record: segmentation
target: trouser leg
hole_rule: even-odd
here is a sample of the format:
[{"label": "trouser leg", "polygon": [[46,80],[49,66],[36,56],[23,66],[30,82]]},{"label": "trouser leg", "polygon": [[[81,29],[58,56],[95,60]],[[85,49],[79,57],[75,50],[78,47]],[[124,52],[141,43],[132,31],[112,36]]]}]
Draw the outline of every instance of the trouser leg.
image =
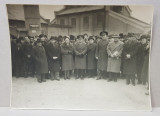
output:
[{"label": "trouser leg", "polygon": [[102,77],[102,71],[100,70],[98,70],[98,75],[96,79],[97,80],[101,79]]},{"label": "trouser leg", "polygon": [[135,85],[135,75],[133,73],[131,76],[132,85],[136,86]]},{"label": "trouser leg", "polygon": [[45,75],[45,73],[41,74],[41,76],[42,82],[46,82]]},{"label": "trouser leg", "polygon": [[67,71],[65,69],[64,74],[64,80],[68,79],[67,78]]},{"label": "trouser leg", "polygon": [[137,74],[138,82],[138,84],[141,84],[142,83],[141,74]]},{"label": "trouser leg", "polygon": [[114,81],[117,82],[118,73],[114,73]]},{"label": "trouser leg", "polygon": [[111,81],[112,81],[113,76],[112,72],[109,72],[109,77],[108,82]]},{"label": "trouser leg", "polygon": [[41,74],[37,74],[37,80],[40,84],[42,81],[42,79]]},{"label": "trouser leg", "polygon": [[59,76],[59,72],[55,72],[55,79],[59,81],[60,80]]},{"label": "trouser leg", "polygon": [[71,71],[67,70],[67,78],[70,79],[70,72]]},{"label": "trouser leg", "polygon": [[52,71],[50,72],[51,76],[51,80],[54,80],[55,78],[55,73]]},{"label": "trouser leg", "polygon": [[127,85],[130,84],[130,75],[125,75],[126,79],[126,83]]}]

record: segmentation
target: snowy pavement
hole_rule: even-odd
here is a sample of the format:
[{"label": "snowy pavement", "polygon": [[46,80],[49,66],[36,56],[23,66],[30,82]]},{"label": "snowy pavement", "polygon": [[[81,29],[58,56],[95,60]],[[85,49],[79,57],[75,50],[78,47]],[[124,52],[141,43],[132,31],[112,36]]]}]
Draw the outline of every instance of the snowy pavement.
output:
[{"label": "snowy pavement", "polygon": [[81,79],[76,80],[73,78],[69,79],[71,80],[66,80],[62,79],[59,81],[55,81],[57,80],[52,81],[48,79],[47,81],[42,83],[38,83],[36,78],[28,77],[30,78],[17,78],[13,77],[12,82],[12,101],[11,103],[12,107],[17,108],[31,108],[60,109],[65,109],[72,110],[70,109],[77,110],[77,109],[84,110],[146,110],[150,110],[150,96],[145,95],[146,90],[146,86],[142,85],[138,85],[134,86],[130,85],[126,85],[126,83],[125,79],[118,79],[118,82],[107,82],[107,80],[95,80],[95,78],[86,78],[83,80],[79,80]]}]

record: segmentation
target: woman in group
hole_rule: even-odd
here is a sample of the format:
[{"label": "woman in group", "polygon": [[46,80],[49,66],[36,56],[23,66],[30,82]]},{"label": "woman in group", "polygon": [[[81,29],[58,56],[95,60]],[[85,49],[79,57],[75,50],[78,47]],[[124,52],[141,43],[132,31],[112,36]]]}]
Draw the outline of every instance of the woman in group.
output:
[{"label": "woman in group", "polygon": [[88,47],[87,54],[87,68],[88,76],[91,77],[95,76],[95,75],[97,71],[96,72],[97,65],[97,61],[95,57],[96,48],[96,44],[94,43],[94,39],[91,35],[91,38],[90,36],[88,40],[88,44],[87,49]]},{"label": "woman in group", "polygon": [[84,79],[84,77],[86,66],[86,58],[87,48],[87,44],[85,43],[83,35],[80,35],[80,37],[79,35],[77,39],[79,40],[75,43],[74,47],[75,57],[75,68],[77,72],[76,79],[80,78],[83,79]]},{"label": "woman in group", "polygon": [[73,45],[70,41],[69,35],[68,37],[67,35],[64,39],[64,41],[61,46],[62,60],[62,71],[64,71],[64,79],[70,79],[70,71],[74,70],[73,69],[74,64],[73,63]]},{"label": "woman in group", "polygon": [[35,63],[35,71],[37,75],[37,78],[39,83],[47,81],[45,79],[45,74],[48,73],[48,66],[46,54],[44,47],[43,48],[42,43],[40,39],[38,39],[37,42],[36,46],[33,48],[33,55],[32,53]]}]

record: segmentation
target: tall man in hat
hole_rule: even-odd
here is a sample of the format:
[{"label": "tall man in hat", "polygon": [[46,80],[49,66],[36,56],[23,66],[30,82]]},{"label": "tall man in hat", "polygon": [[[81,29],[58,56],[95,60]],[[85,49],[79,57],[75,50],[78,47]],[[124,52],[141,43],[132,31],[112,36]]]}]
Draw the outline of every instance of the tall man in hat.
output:
[{"label": "tall man in hat", "polygon": [[27,37],[25,37],[25,42],[23,47],[24,59],[24,70],[25,74],[24,77],[27,78],[29,76],[33,76],[31,75],[32,73],[32,46],[30,42],[30,39]]},{"label": "tall man in hat", "polygon": [[79,78],[84,79],[84,77],[86,66],[86,58],[87,48],[87,44],[85,43],[83,35],[79,35],[81,36],[78,36],[79,41],[76,42],[74,46],[75,58],[75,68],[77,72],[76,78],[78,79]]},{"label": "tall man in hat", "polygon": [[51,74],[51,80],[55,80],[54,79],[59,81],[60,80],[59,76],[60,66],[60,57],[61,51],[60,46],[57,40],[57,38],[52,36],[50,39],[50,43],[47,45],[46,49],[48,60],[49,70]]},{"label": "tall man in hat", "polygon": [[125,75],[126,79],[126,83],[127,85],[130,84],[130,80],[131,81],[133,86],[135,86],[135,82],[136,68],[137,54],[138,46],[138,42],[134,36],[130,35],[129,34],[128,40],[124,43],[122,57],[123,55],[123,74]]},{"label": "tall man in hat", "polygon": [[95,75],[97,71],[96,72],[97,65],[97,61],[95,57],[96,48],[96,44],[94,42],[94,38],[93,37],[89,37],[88,42],[88,44],[87,49],[88,47],[87,54],[87,68],[88,76],[91,77],[95,76]]},{"label": "tall man in hat", "polygon": [[48,73],[48,66],[46,54],[44,47],[43,48],[42,43],[40,39],[38,39],[37,42],[36,46],[33,48],[33,55],[32,53],[35,63],[35,71],[37,75],[37,79],[39,83],[47,81],[45,79],[45,74]]},{"label": "tall man in hat", "polygon": [[121,56],[123,48],[123,41],[122,43],[119,39],[119,36],[117,35],[113,35],[112,38],[113,38],[113,42],[110,42],[108,46],[107,45],[108,60],[107,72],[109,73],[109,77],[108,81],[113,81],[111,80],[117,81],[118,74],[120,73],[121,61]]},{"label": "tall man in hat", "polygon": [[137,72],[138,84],[141,84],[142,82],[141,75],[144,61],[146,48],[147,44],[147,36],[146,35],[142,35],[139,40],[139,42],[137,54]]},{"label": "tall man in hat", "polygon": [[107,72],[107,67],[108,57],[107,50],[106,50],[109,43],[108,38],[108,32],[103,31],[103,32],[100,33],[100,35],[102,38],[98,43],[96,49],[96,51],[95,56],[98,61],[97,63],[98,75],[97,80],[101,79],[103,76],[103,78],[107,76],[106,74]]}]

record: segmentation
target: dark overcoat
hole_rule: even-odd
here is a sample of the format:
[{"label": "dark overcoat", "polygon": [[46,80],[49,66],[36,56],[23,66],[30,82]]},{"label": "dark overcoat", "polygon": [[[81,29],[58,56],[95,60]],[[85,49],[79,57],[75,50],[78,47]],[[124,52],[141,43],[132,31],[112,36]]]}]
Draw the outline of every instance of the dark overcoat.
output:
[{"label": "dark overcoat", "polygon": [[73,70],[74,66],[73,57],[73,45],[74,44],[70,43],[67,45],[64,41],[64,44],[63,42],[61,46],[62,60],[62,71],[69,70]]},{"label": "dark overcoat", "polygon": [[[133,40],[129,40],[124,44],[123,51],[122,56],[123,54],[123,74],[136,74],[136,61],[137,55],[138,45],[138,41],[134,39]],[[127,59],[126,55],[129,54],[131,55],[131,58]]]},{"label": "dark overcoat", "polygon": [[16,43],[13,41],[11,41],[11,51],[12,65],[12,76],[15,76],[16,68],[16,54],[15,56],[16,48]]},{"label": "dark overcoat", "polygon": [[35,71],[37,74],[48,73],[48,66],[46,54],[45,50],[43,46],[38,46],[36,45],[33,49],[32,55],[34,59],[35,63]]},{"label": "dark overcoat", "polygon": [[148,83],[149,73],[149,50],[148,48],[145,52],[144,62],[143,65],[141,75],[142,82],[145,84],[147,81]]},{"label": "dark overcoat", "polygon": [[98,70],[107,71],[107,67],[108,57],[107,50],[106,50],[109,43],[109,41],[107,40],[100,40],[97,45],[96,50],[96,52],[95,56],[98,57],[97,68]]},{"label": "dark overcoat", "polygon": [[76,42],[74,46],[75,58],[75,69],[86,69],[87,68],[86,65],[86,58],[87,48],[87,44],[84,42]]},{"label": "dark overcoat", "polygon": [[[108,56],[108,62],[107,71],[110,72],[120,73],[121,61],[121,56],[123,48],[123,42],[119,41],[116,43],[114,42],[110,42],[107,48]],[[113,54],[116,53],[117,55],[117,57],[111,57],[112,53]]]},{"label": "dark overcoat", "polygon": [[144,60],[146,48],[146,44],[142,44],[140,42],[138,46],[137,57],[137,74],[139,74],[140,75],[142,71]]},{"label": "dark overcoat", "polygon": [[96,69],[97,67],[97,61],[95,57],[96,48],[96,44],[94,43],[90,44],[89,43],[87,49],[88,47],[87,53],[87,69]]},{"label": "dark overcoat", "polygon": [[[60,58],[61,50],[60,46],[57,42],[53,44],[51,43],[49,43],[46,48],[47,58],[48,56],[48,63],[49,69],[51,72],[55,71],[53,72],[59,72],[60,70]],[[57,59],[53,59],[53,57],[59,57]]]},{"label": "dark overcoat", "polygon": [[22,46],[17,47],[16,45],[15,54],[15,61],[16,65],[15,63],[16,67],[15,65],[16,70],[15,68],[16,72],[16,75],[23,76],[24,74],[24,54],[22,48]]},{"label": "dark overcoat", "polygon": [[[32,72],[32,65],[33,67],[32,63],[33,65],[32,60],[32,45],[29,43],[25,42],[22,49],[23,50],[24,58],[24,66],[25,72],[27,70],[31,72]],[[30,57],[27,56],[30,55]]]}]

